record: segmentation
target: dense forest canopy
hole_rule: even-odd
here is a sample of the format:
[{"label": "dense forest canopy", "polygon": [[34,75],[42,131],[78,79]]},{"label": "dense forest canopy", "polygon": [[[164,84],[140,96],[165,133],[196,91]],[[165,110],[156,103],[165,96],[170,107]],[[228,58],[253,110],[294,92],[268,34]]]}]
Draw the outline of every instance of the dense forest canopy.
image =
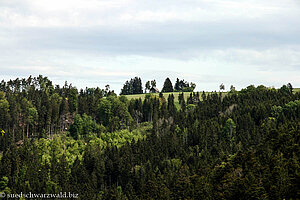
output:
[{"label": "dense forest canopy", "polygon": [[[284,85],[279,89],[251,85],[237,92],[233,87],[225,96],[220,92],[206,93],[193,92],[186,101],[182,92],[178,97],[179,107],[174,104],[174,94],[167,97],[148,94],[143,98],[127,100],[126,96],[117,96],[108,86],[104,89],[96,88],[79,89],[66,82],[63,87],[54,84],[46,77],[41,76],[26,78],[0,82],[0,192],[11,193],[49,193],[70,192],[79,194],[79,199],[300,199],[299,191],[300,169],[299,161],[300,117],[300,92],[294,92],[291,84]],[[195,84],[177,79],[173,88],[171,81],[166,79],[163,91],[182,91],[194,89]],[[121,94],[143,93],[142,84],[139,77],[125,83]],[[151,88],[148,80],[146,89]],[[157,84],[151,81],[152,86]]]}]

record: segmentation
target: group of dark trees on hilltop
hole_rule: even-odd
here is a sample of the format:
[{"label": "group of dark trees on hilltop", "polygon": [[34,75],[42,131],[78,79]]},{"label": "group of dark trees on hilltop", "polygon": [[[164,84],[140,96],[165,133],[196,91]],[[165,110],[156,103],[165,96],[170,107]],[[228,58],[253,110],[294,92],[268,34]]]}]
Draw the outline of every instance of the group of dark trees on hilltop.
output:
[{"label": "group of dark trees on hilltop", "polygon": [[126,82],[121,90],[121,95],[134,94],[142,94],[143,92],[142,83],[141,78],[137,77],[134,78],[129,81],[126,81]]},{"label": "group of dark trees on hilltop", "polygon": [[[164,93],[169,92],[193,92],[196,86],[196,84],[192,82],[190,83],[186,81],[182,80],[176,79],[176,82],[174,86],[169,78],[166,78],[162,90],[160,91]],[[136,77],[129,80],[131,81],[126,81],[121,90],[120,96],[121,95],[138,94],[142,94],[143,90],[141,78],[137,77]],[[156,88],[156,82],[157,81],[153,80],[151,81],[147,81],[145,85],[145,93],[150,92],[152,88]]]},{"label": "group of dark trees on hilltop", "polygon": [[[0,192],[22,193],[57,193],[67,191],[78,193],[80,199],[299,199],[300,143],[300,93],[293,93],[291,85],[285,85],[278,89],[272,89],[261,86],[250,86],[240,91],[233,90],[225,96],[220,93],[193,93],[187,102],[181,93],[178,98],[180,102],[179,107],[175,105],[175,100],[172,94],[166,98],[162,95],[158,96],[147,94],[145,99],[137,99],[127,100],[125,96],[118,97],[109,91],[96,88],[88,88],[79,91],[71,85],[59,86],[54,87],[49,79],[41,77],[4,82],[1,83],[0,104],[1,153],[0,174]],[[16,147],[16,142],[24,138],[24,144]]]}]

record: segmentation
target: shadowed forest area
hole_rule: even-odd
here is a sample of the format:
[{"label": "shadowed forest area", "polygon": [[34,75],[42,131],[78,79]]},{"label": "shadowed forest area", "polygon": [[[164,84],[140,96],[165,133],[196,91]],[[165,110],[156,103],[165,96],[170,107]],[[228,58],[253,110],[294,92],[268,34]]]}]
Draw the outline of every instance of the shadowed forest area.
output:
[{"label": "shadowed forest area", "polygon": [[[232,90],[224,95],[220,92],[203,93],[191,92],[189,97],[185,98],[183,93],[178,93],[176,99],[171,91],[164,87],[163,91],[170,95],[147,94],[142,98],[127,98],[126,95],[118,96],[108,88],[88,88],[79,90],[71,84],[65,83],[62,87],[53,84],[51,80],[41,76],[0,82],[0,192],[11,193],[51,193],[68,192],[77,193],[80,199],[216,199],[299,199],[300,164],[299,160],[300,150],[299,146],[300,132],[300,91],[293,91],[291,84],[284,85],[279,89],[251,85],[240,91]],[[129,92],[125,83],[122,93]]]}]

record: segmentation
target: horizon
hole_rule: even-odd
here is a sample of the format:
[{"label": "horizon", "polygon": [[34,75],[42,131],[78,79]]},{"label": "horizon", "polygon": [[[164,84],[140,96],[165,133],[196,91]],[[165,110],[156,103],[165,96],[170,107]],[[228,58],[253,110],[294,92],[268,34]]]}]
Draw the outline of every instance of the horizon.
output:
[{"label": "horizon", "polygon": [[[55,83],[50,77],[39,74],[45,78],[47,78],[52,82],[53,86],[59,85],[59,86],[61,89],[64,85],[66,81],[69,86],[70,84],[78,90],[79,93],[81,89],[85,90],[87,88],[95,88],[99,87],[101,89],[105,89],[105,85],[109,85],[110,86],[110,90],[115,92],[119,97],[121,93],[116,91],[121,91],[122,87],[117,90],[114,87],[113,89],[109,83],[108,83],[104,85],[102,87],[98,85],[91,87],[87,86],[83,87],[79,87],[71,82],[67,80],[64,80],[63,83],[59,84],[60,83]],[[277,87],[264,85],[262,84],[254,85],[256,84],[250,84],[244,87],[238,89],[233,85],[237,91],[240,91],[241,89],[245,89],[248,87],[253,85],[253,86],[257,87],[262,85],[268,88],[273,88],[278,89],[284,85],[285,85],[289,84],[287,83]],[[205,89],[201,90],[197,90],[197,85],[193,92],[219,92],[219,86],[223,83],[220,83],[218,87],[216,89],[212,90],[207,90]],[[33,78],[38,76],[29,75],[28,77],[17,77],[13,79],[6,80],[4,79],[0,80],[1,81],[7,82],[11,80],[20,79],[26,79],[31,76]],[[143,94],[146,94],[145,89],[145,85],[148,80],[146,81],[142,81],[144,80],[140,77],[138,78],[141,78],[142,84]],[[161,91],[163,87],[163,83],[161,83],[156,81],[157,87],[155,88],[157,88]],[[225,89],[221,92],[229,92],[230,90],[231,85],[225,85],[224,83]],[[171,80],[173,88],[174,88],[175,82],[175,80]],[[294,90],[295,89],[300,88],[296,86],[296,87],[292,84],[291,84]],[[184,80],[190,83],[192,82],[188,80]],[[131,78],[135,78],[133,77],[132,77],[128,79],[128,82]],[[179,78],[179,80],[183,80],[182,79]],[[131,95],[135,95],[137,94],[133,94]]]}]

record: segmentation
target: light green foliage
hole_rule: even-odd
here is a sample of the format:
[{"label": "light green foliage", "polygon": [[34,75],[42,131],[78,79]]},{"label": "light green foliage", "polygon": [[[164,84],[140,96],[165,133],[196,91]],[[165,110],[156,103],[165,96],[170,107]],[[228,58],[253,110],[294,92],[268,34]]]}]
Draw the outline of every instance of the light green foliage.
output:
[{"label": "light green foliage", "polygon": [[226,121],[223,131],[224,135],[224,136],[229,139],[232,139],[233,135],[234,134],[236,130],[236,126],[234,121],[230,118]]},{"label": "light green foliage", "polygon": [[278,118],[281,114],[283,110],[281,106],[273,106],[271,109],[271,115],[276,118]]},{"label": "light green foliage", "polygon": [[110,101],[106,98],[102,98],[99,100],[98,109],[98,117],[101,123],[105,126],[107,126],[109,123],[111,115],[112,104],[111,101]]},{"label": "light green foliage", "polygon": [[93,147],[98,147],[99,150],[102,150],[106,148],[107,146],[107,142],[103,140],[104,139],[98,137],[94,134],[92,135],[90,135],[89,140],[89,145]]},{"label": "light green foliage", "polygon": [[51,159],[53,158],[58,159],[62,157],[62,155],[65,155],[67,161],[71,166],[77,157],[82,158],[82,156],[85,146],[84,142],[80,140],[74,140],[74,139],[70,137],[66,137],[65,135],[55,135],[52,140],[50,140],[42,138],[36,141],[35,141],[37,146],[40,151],[40,154],[42,158],[42,163],[46,163],[51,164]]},{"label": "light green foliage", "polygon": [[0,180],[0,193],[10,194],[11,193],[11,189],[8,187],[8,183],[9,181],[8,177],[2,177]]},{"label": "light green foliage", "polygon": [[87,144],[88,143],[93,147],[102,150],[108,146],[110,147],[115,146],[119,148],[128,142],[130,143],[134,140],[135,141],[145,138],[150,131],[152,127],[152,123],[143,123],[139,128],[132,131],[125,130],[121,130],[110,133],[108,132],[102,132],[98,137],[95,133],[90,134],[89,133],[85,139],[87,143],[82,139],[76,140],[71,137],[64,135],[55,135],[52,140],[42,138],[35,141],[35,145],[37,145],[41,159],[42,164],[46,163],[50,165],[53,158],[59,160],[64,154],[69,165],[73,165],[73,164],[77,157],[81,160]]},{"label": "light green foliage", "polygon": [[7,177],[2,177],[2,178],[0,182],[0,190],[2,190],[7,186],[8,182],[9,181]]},{"label": "light green foliage", "polygon": [[100,137],[101,138],[110,146],[115,146],[120,147],[124,145],[127,141],[130,142],[133,140],[138,141],[136,140],[141,139],[143,138],[142,134],[138,131],[134,130],[136,131],[131,132],[127,130],[120,130],[112,133],[102,133]]},{"label": "light green foliage", "polygon": [[75,139],[77,139],[81,137],[81,136],[85,136],[89,135],[93,133],[98,134],[105,131],[105,127],[102,125],[97,124],[95,120],[92,119],[92,117],[85,114],[84,113],[82,117],[78,114],[77,114],[74,119],[74,123],[70,126],[70,135]]},{"label": "light green foliage", "polygon": [[271,111],[271,115],[276,118],[278,119],[281,115],[282,117],[282,113],[289,114],[296,112],[298,110],[299,113],[300,111],[300,100],[294,100],[296,101],[291,101],[283,106],[284,107],[274,105],[273,107],[272,105]]},{"label": "light green foliage", "polygon": [[183,87],[182,90],[182,92],[191,92],[195,89],[192,87]]},{"label": "light green foliage", "polygon": [[115,130],[124,129],[124,128],[128,128],[132,125],[133,120],[131,116],[128,111],[127,105],[118,98],[113,96],[111,96],[105,99],[100,99],[98,106],[98,118],[100,122],[112,132]]},{"label": "light green foliage", "polygon": [[297,101],[292,101],[286,104],[283,109],[289,111],[296,111],[298,106],[299,104],[300,106],[300,100],[295,100]]},{"label": "light green foliage", "polygon": [[9,102],[6,100],[5,95],[4,93],[0,91],[0,126],[4,124],[1,124],[4,122],[7,117],[9,110]]},{"label": "light green foliage", "polygon": [[82,129],[82,133],[83,135],[87,135],[93,133],[97,133],[97,134],[105,131],[105,128],[104,127],[99,125],[100,124],[97,124],[95,120],[93,120],[91,116],[87,116],[85,113],[82,117],[83,125]]},{"label": "light green foliage", "polygon": [[139,139],[144,139],[146,136],[150,131],[152,127],[152,123],[142,123],[140,127],[132,131],[130,131],[126,129],[112,132],[113,133],[107,132],[102,132],[99,137],[94,136],[90,137],[89,143],[93,145],[97,145],[102,149],[108,146],[112,147],[113,146],[120,147],[127,143],[127,142],[131,143],[133,140],[136,141],[141,140]]},{"label": "light green foliage", "polygon": [[30,124],[31,125],[36,121],[38,117],[38,113],[36,109],[32,104],[32,103],[25,98],[22,101],[21,105],[25,119],[26,123]]}]

